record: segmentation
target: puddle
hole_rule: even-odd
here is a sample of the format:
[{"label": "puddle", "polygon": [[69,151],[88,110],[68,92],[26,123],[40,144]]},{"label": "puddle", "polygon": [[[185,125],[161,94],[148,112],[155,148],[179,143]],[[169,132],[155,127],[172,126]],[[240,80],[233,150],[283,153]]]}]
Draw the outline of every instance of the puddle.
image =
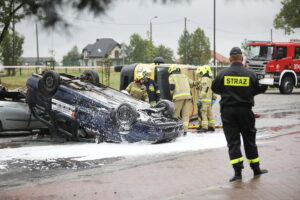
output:
[{"label": "puddle", "polygon": [[281,112],[269,113],[264,113],[260,114],[261,118],[287,118],[300,119],[300,111],[285,111]]}]

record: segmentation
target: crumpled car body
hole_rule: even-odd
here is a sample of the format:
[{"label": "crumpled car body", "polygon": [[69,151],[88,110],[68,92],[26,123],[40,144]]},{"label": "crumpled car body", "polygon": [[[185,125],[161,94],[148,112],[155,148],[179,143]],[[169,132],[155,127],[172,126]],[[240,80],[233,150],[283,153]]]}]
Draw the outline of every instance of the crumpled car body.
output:
[{"label": "crumpled car body", "polygon": [[[55,132],[71,139],[86,138],[94,139],[98,142],[123,142],[121,141],[134,142],[147,141],[153,143],[169,141],[173,140],[183,134],[182,121],[172,117],[172,105],[167,102],[158,103],[158,107],[152,107],[146,102],[137,100],[112,88],[101,85],[96,82],[92,83],[81,78],[63,74],[57,74],[53,70],[43,75],[33,75],[27,81],[27,102],[34,116],[49,126]],[[56,80],[59,83],[53,85]]]}]

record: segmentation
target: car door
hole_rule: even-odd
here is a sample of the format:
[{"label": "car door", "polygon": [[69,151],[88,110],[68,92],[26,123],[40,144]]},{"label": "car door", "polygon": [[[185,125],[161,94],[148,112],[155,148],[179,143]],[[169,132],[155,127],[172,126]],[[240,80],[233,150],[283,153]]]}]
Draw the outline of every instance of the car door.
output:
[{"label": "car door", "polygon": [[14,130],[23,130],[27,129],[29,124],[28,125],[30,114],[30,112],[28,107],[26,103],[22,102],[2,101],[0,101],[0,114],[1,112],[0,119],[3,131]]}]

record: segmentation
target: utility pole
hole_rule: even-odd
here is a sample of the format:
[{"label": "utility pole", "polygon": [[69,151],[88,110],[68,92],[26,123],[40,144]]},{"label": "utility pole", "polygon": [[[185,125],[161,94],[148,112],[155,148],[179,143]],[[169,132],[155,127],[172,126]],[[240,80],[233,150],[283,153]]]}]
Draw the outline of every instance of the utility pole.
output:
[{"label": "utility pole", "polygon": [[159,17],[155,16],[151,18],[150,21],[150,41],[152,44],[152,20]]},{"label": "utility pole", "polygon": [[273,42],[273,38],[272,27],[270,32],[271,34],[271,42]]},{"label": "utility pole", "polygon": [[[13,13],[12,20],[12,26],[13,24],[12,31],[13,35],[12,42],[12,65],[15,65],[15,17]],[[14,9],[14,0],[13,2],[13,11]]]},{"label": "utility pole", "polygon": [[184,47],[185,47],[184,52],[184,64],[188,63],[187,62],[187,33],[186,35],[187,31],[187,22],[186,24],[187,20],[185,16],[184,21],[184,40],[185,40],[184,44],[185,42]]},{"label": "utility pole", "polygon": [[213,35],[214,39],[214,47],[213,52],[214,58],[213,56],[214,70],[214,77],[216,77],[216,0],[214,0],[214,37]]},{"label": "utility pole", "polygon": [[[38,34],[38,28],[36,23],[36,38],[37,52],[37,65],[40,65],[39,58],[39,49]],[[36,73],[38,73],[38,69],[36,67]]]}]

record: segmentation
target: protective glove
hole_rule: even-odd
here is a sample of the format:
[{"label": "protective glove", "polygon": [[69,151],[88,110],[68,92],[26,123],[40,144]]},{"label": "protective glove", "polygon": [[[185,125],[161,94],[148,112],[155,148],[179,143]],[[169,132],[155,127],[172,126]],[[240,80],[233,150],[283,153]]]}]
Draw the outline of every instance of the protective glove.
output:
[{"label": "protective glove", "polygon": [[122,93],[129,95],[129,93],[125,90],[121,90]]},{"label": "protective glove", "polygon": [[153,102],[150,102],[151,107],[155,107],[157,105],[156,101],[151,101]]},{"label": "protective glove", "polygon": [[198,98],[197,102],[199,105],[202,101],[202,99],[200,98]]},{"label": "protective glove", "polygon": [[215,104],[216,103],[216,99],[213,99],[212,102],[212,104]]}]

